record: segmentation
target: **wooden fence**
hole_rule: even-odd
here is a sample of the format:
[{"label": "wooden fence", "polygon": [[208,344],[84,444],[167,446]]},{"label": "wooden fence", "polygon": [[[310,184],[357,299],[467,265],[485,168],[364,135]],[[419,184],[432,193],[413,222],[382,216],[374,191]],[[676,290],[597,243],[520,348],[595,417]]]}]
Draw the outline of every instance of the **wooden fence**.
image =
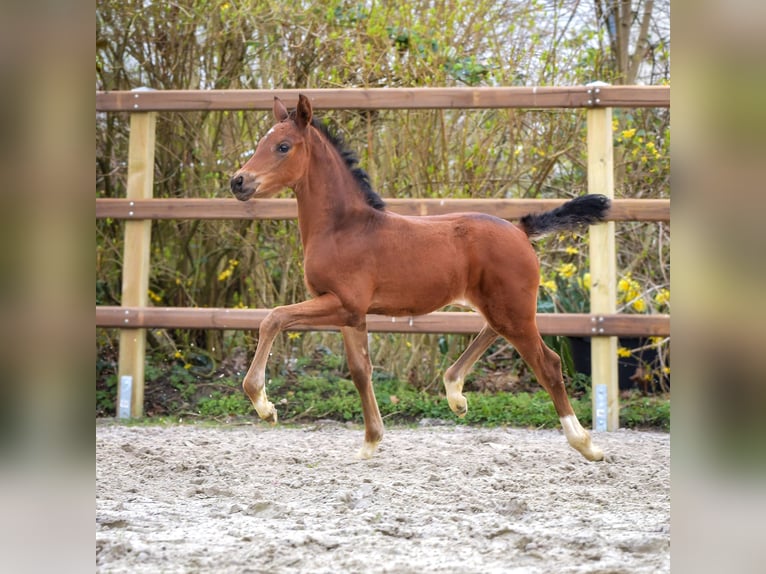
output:
[{"label": "wooden fence", "polygon": [[[131,112],[127,191],[125,199],[96,199],[96,218],[126,219],[121,307],[96,306],[96,326],[120,328],[118,380],[118,417],[139,417],[143,415],[145,328],[256,329],[269,309],[177,308],[148,306],[151,219],[295,219],[298,211],[294,200],[268,199],[243,203],[233,199],[152,199],[156,114],[162,111],[225,110],[271,110],[274,95],[290,102],[297,100],[298,90],[158,91],[140,90],[128,92],[96,92],[97,112]],[[588,192],[613,196],[612,107],[670,107],[670,87],[640,86],[610,86],[598,84],[570,87],[336,89],[302,89],[316,109],[587,108]],[[614,224],[618,221],[670,221],[670,200],[644,200],[616,199],[605,223],[590,227],[591,314],[538,314],[538,324],[543,334],[592,336],[593,424],[595,430],[613,430],[619,427],[617,344],[618,336],[666,336],[670,334],[670,315],[624,315],[616,313],[616,262]],[[469,211],[482,212],[513,220],[529,212],[541,212],[561,204],[564,200],[486,199],[386,199],[388,208],[399,213],[423,215]],[[435,333],[477,333],[483,320],[475,313],[437,312],[426,316],[397,318],[369,315],[369,331]]]}]

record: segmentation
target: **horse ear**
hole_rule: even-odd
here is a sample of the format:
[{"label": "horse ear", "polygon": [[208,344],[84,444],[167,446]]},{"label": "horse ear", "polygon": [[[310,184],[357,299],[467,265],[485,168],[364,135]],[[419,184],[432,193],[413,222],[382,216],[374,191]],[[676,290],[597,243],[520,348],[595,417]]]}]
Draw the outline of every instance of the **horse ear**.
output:
[{"label": "horse ear", "polygon": [[282,102],[279,98],[275,96],[273,106],[273,114],[276,122],[281,122],[285,120],[290,116],[286,108]]},{"label": "horse ear", "polygon": [[312,117],[312,108],[309,100],[304,94],[299,94],[299,99],[296,111],[296,123],[301,130],[311,123]]}]

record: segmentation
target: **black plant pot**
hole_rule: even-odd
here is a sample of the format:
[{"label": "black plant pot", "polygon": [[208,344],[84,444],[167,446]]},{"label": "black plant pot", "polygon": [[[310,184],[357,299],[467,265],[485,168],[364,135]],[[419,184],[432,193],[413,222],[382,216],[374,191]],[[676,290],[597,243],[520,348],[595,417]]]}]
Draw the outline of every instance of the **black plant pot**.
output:
[{"label": "black plant pot", "polygon": [[[647,339],[638,338],[620,337],[618,345],[632,350],[643,347],[647,347],[629,357],[618,357],[618,368],[619,390],[626,390],[638,389],[644,392],[651,392],[659,388],[656,380],[648,381],[643,378],[646,364],[657,369],[657,352]],[[591,376],[591,337],[569,337],[575,370],[586,375]],[[667,376],[665,384],[669,387],[670,382]]]}]

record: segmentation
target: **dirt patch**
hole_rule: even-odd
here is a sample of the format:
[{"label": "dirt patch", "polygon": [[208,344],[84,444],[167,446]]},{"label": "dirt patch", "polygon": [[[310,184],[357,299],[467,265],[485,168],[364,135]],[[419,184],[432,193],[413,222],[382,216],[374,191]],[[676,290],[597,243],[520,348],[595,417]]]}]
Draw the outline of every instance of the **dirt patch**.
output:
[{"label": "dirt patch", "polygon": [[353,455],[361,445],[362,430],[331,422],[295,428],[258,424],[235,427],[128,427],[101,422],[97,423],[96,563],[98,572],[239,572],[492,573],[653,573],[669,571],[670,471],[669,434],[629,431],[599,434],[594,441],[607,451],[608,462],[590,464],[568,446],[560,431],[440,426],[389,429],[374,459],[360,462]]}]

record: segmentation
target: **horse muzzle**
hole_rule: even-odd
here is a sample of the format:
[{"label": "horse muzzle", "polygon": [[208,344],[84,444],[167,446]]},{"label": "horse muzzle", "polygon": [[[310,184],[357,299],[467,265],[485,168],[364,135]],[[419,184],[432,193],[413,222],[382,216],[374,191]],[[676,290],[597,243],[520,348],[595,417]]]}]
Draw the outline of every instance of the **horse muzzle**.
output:
[{"label": "horse muzzle", "polygon": [[243,175],[238,174],[230,179],[230,185],[232,192],[237,199],[241,201],[246,201],[254,194],[257,189],[257,182],[254,186],[251,182],[246,183]]}]

